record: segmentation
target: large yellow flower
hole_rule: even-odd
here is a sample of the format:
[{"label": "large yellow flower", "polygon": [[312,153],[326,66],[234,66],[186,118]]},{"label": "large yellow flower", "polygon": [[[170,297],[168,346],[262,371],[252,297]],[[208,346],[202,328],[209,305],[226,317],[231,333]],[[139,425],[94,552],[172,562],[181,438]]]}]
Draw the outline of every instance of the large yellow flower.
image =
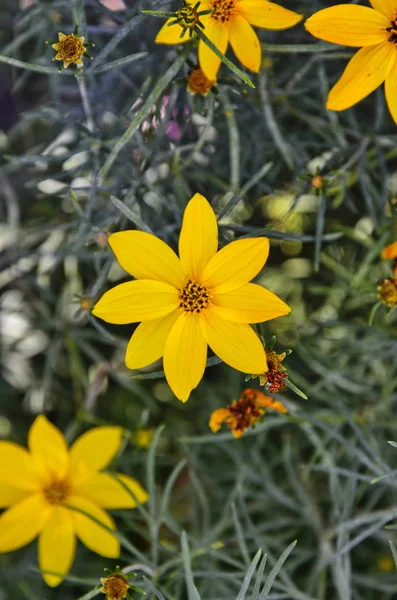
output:
[{"label": "large yellow flower", "polygon": [[[122,440],[122,429],[118,427],[97,427],[81,435],[69,449],[62,433],[41,414],[31,426],[28,439],[29,452],[13,442],[0,441],[0,507],[7,508],[0,517],[0,552],[7,552],[23,547],[39,535],[38,551],[40,568],[47,584],[53,587],[59,585],[70,569],[75,555],[76,536],[91,550],[105,557],[118,558],[120,551],[118,539],[109,531],[78,510],[85,512],[111,530],[115,530],[115,524],[104,508],[134,508],[136,504],[131,496],[116,479],[101,471],[109,464],[120,448]],[[140,503],[147,502],[148,495],[139,483],[130,477],[117,474],[120,479]]]},{"label": "large yellow flower", "polygon": [[153,235],[140,231],[126,231],[110,235],[109,242],[121,266],[137,280],[121,284],[105,293],[93,310],[93,314],[110,323],[123,324],[142,321],[133,334],[126,351],[126,366],[132,370],[147,366],[163,356],[164,371],[169,385],[180,400],[186,401],[190,393],[199,383],[204,373],[207,357],[207,344],[225,363],[245,373],[260,373],[267,371],[266,354],[260,339],[248,324],[260,322],[287,314],[291,309],[271,292],[258,285],[248,282],[259,273],[267,259],[269,251],[268,238],[245,238],[230,243],[218,252],[218,231],[215,213],[206,199],[197,193],[186,206],[179,242],[179,259],[170,247]]},{"label": "large yellow flower", "polygon": [[353,57],[348,64],[342,76],[329,93],[327,104],[327,109],[339,111],[349,108],[364,98],[384,82],[386,98],[390,112],[395,122],[397,122],[397,0],[369,0],[373,8],[350,4],[343,4],[321,10],[312,16],[306,21],[305,26],[311,34],[323,40],[347,46],[362,47]]},{"label": "large yellow flower", "polygon": [[[204,33],[224,55],[225,55],[229,41],[237,57],[245,67],[254,72],[259,72],[261,63],[261,47],[257,36],[251,25],[270,30],[281,30],[291,28],[301,20],[303,16],[266,0],[201,0],[199,11],[212,10],[211,14],[201,16],[200,20],[204,26]],[[215,53],[200,39],[198,53],[200,67],[209,80],[215,80],[220,66],[220,60]],[[160,30],[155,40],[157,43],[170,44],[176,44],[184,42],[190,38],[187,34],[181,39],[182,26],[178,24],[169,26],[175,19],[170,17]],[[188,4],[195,5],[197,0],[188,0]]]}]

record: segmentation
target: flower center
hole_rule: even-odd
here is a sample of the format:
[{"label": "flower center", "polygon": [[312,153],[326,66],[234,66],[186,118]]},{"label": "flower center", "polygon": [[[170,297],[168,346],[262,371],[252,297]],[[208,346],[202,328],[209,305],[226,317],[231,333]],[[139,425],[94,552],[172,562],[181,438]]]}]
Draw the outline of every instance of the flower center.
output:
[{"label": "flower center", "polygon": [[389,41],[395,44],[397,44],[397,17],[395,20],[391,22],[391,26],[385,29],[390,33],[390,36],[388,40]]},{"label": "flower center", "polygon": [[229,21],[233,15],[235,11],[235,0],[212,0],[212,10],[211,17],[215,19],[224,23]]},{"label": "flower center", "polygon": [[201,285],[192,280],[188,280],[184,287],[179,290],[179,298],[180,302],[179,307],[187,312],[200,314],[199,313],[207,308],[210,302],[210,297],[209,290],[203,285]]},{"label": "flower center", "polygon": [[46,499],[51,505],[61,504],[65,501],[67,497],[70,492],[70,485],[67,480],[60,480],[54,479],[50,484],[45,487],[43,491]]},{"label": "flower center", "polygon": [[72,39],[68,39],[63,42],[61,47],[62,55],[66,58],[72,58],[78,54],[79,54],[80,50],[79,44],[76,40]]}]

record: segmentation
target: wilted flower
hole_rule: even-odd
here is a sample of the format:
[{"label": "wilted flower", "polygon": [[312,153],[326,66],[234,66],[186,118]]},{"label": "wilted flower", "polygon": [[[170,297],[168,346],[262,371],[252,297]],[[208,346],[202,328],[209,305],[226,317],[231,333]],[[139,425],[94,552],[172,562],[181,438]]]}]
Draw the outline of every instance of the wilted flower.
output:
[{"label": "wilted flower", "polygon": [[217,82],[214,80],[209,80],[205,75],[202,69],[198,68],[191,71],[188,77],[187,90],[192,94],[201,94],[202,96],[206,96],[215,84]]},{"label": "wilted flower", "polygon": [[74,33],[67,35],[61,32],[58,33],[59,41],[60,42],[52,44],[52,48],[56,50],[57,53],[53,60],[62,60],[64,68],[67,68],[70,64],[83,65],[82,56],[86,53],[87,49],[83,44],[85,39],[84,37],[77,37]]},{"label": "wilted flower", "polygon": [[99,590],[103,593],[107,595],[107,600],[122,600],[127,597],[129,587],[129,583],[126,577],[120,572],[113,574],[108,577],[99,579],[103,587]]},{"label": "wilted flower", "polygon": [[397,304],[397,278],[389,279],[385,278],[378,287],[378,296],[387,306],[391,307]]},{"label": "wilted flower", "polygon": [[269,408],[284,413],[288,412],[285,406],[280,401],[275,401],[270,397],[255,389],[247,388],[241,394],[239,400],[234,400],[228,407],[217,409],[210,415],[209,427],[214,433],[218,431],[224,421],[232,432],[235,439],[241,437],[246,429],[248,429],[251,425],[255,425],[264,414],[267,408]]},{"label": "wilted flower", "polygon": [[[282,362],[286,356],[285,352],[278,354],[272,350],[265,348],[268,367],[268,371],[262,374],[259,374],[260,385],[265,386],[270,393],[275,393],[287,387],[285,381],[288,376],[285,368],[282,364]],[[253,378],[257,377],[259,375],[253,375]]]}]

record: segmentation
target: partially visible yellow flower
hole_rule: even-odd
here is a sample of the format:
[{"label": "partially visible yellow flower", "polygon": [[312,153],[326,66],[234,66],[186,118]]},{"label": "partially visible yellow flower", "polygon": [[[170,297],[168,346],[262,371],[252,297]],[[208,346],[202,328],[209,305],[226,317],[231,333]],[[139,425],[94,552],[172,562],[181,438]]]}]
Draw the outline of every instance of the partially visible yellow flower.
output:
[{"label": "partially visible yellow flower", "polygon": [[[119,451],[122,441],[122,429],[118,427],[99,427],[89,430],[77,439],[69,449],[63,434],[42,415],[36,418],[30,429],[28,439],[29,452],[13,442],[0,441],[0,508],[7,508],[0,517],[0,553],[9,552],[25,546],[39,536],[38,549],[39,564],[45,581],[51,588],[59,585],[71,567],[76,552],[76,536],[91,550],[105,557],[116,558],[120,555],[119,541],[109,530],[116,530],[115,523],[104,509],[134,508],[136,504],[132,497],[116,479],[103,471]],[[129,476],[118,474],[119,478],[141,504],[148,500],[148,494],[137,481]],[[82,513],[92,516],[98,523]]]},{"label": "partially visible yellow flower", "polygon": [[146,449],[150,447],[153,439],[154,433],[154,429],[150,428],[146,429],[141,429],[136,432],[134,442],[137,447]]},{"label": "partially visible yellow flower", "polygon": [[347,46],[362,47],[353,57],[348,64],[342,76],[329,93],[327,104],[327,109],[339,111],[349,108],[360,101],[385,82],[385,95],[392,118],[397,122],[397,0],[369,0],[373,8],[352,4],[344,4],[330,7],[319,11],[310,17],[305,24],[306,29],[314,36],[326,41]]},{"label": "partially visible yellow flower", "polygon": [[67,35],[59,31],[58,35],[59,39],[59,43],[54,43],[51,47],[57,51],[57,53],[53,60],[62,60],[64,68],[67,68],[70,64],[74,63],[77,65],[83,65],[82,57],[86,52],[87,48],[83,45],[85,38],[83,37],[77,37],[74,33]]},{"label": "partially visible yellow flower", "polygon": [[263,415],[268,408],[284,413],[288,412],[285,406],[280,401],[275,401],[270,397],[266,396],[259,390],[248,388],[241,393],[239,400],[235,400],[226,408],[217,409],[211,414],[209,424],[210,429],[215,433],[221,428],[222,423],[225,423],[232,432],[235,438],[240,438],[246,429],[255,424]]},{"label": "partially visible yellow flower", "polygon": [[387,306],[391,307],[397,304],[397,278],[390,279],[384,279],[378,287],[378,296]]},{"label": "partially visible yellow flower", "polygon": [[191,71],[188,77],[187,90],[192,94],[201,94],[202,96],[206,96],[215,84],[217,82],[214,80],[209,80],[205,75],[202,69],[198,68]]},{"label": "partially visible yellow flower", "polygon": [[109,323],[124,324],[142,321],[135,331],[126,349],[126,366],[131,369],[143,368],[162,357],[166,379],[177,398],[184,402],[203,377],[207,359],[207,345],[227,364],[245,373],[260,373],[267,370],[266,355],[261,341],[249,324],[261,322],[288,314],[291,308],[274,294],[257,284],[249,283],[261,270],[267,259],[269,251],[269,239],[260,237],[238,239],[218,251],[218,227],[215,213],[206,198],[196,193],[186,207],[179,242],[179,258],[170,247],[154,235],[141,231],[124,231],[109,236],[109,243],[121,266],[136,279],[119,285],[105,293],[94,308],[93,314]]},{"label": "partially visible yellow flower", "polygon": [[[204,33],[222,53],[226,53],[229,41],[236,56],[245,67],[254,72],[259,72],[261,64],[261,46],[252,25],[269,30],[283,30],[293,27],[304,17],[267,0],[203,0],[200,4],[200,10],[212,10],[211,14],[207,14],[199,17],[204,27]],[[200,39],[198,53],[200,67],[209,80],[216,80],[221,61],[216,54]],[[182,26],[178,24],[167,26],[175,19],[171,16],[160,30],[155,40],[157,43],[170,44],[177,44],[186,41],[187,37],[180,39]],[[188,4],[194,5],[197,0],[188,0]]]}]

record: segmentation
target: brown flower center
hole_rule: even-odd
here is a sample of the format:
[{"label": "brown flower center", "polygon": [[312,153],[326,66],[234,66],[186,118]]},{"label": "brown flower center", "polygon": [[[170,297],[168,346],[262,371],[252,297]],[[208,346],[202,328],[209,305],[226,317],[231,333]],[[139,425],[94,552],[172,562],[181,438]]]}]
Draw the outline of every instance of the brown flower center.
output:
[{"label": "brown flower center", "polygon": [[206,286],[197,283],[193,280],[188,280],[184,287],[179,290],[179,298],[180,302],[179,307],[190,313],[199,313],[207,308],[210,302],[210,293]]},{"label": "brown flower center", "polygon": [[46,499],[51,505],[61,504],[65,501],[70,492],[70,483],[66,480],[60,480],[54,479],[50,484],[45,487],[43,491]]},{"label": "brown flower center", "polygon": [[229,21],[231,17],[235,14],[235,0],[212,0],[212,10],[211,17],[215,19],[224,23]]},{"label": "brown flower center", "polygon": [[79,43],[75,40],[71,39],[67,39],[62,45],[61,49],[63,54],[65,58],[72,58],[77,54],[78,54],[80,49],[79,47]]},{"label": "brown flower center", "polygon": [[389,41],[395,44],[397,44],[397,17],[395,20],[391,22],[391,26],[385,29],[390,33],[390,36],[388,40]]}]

